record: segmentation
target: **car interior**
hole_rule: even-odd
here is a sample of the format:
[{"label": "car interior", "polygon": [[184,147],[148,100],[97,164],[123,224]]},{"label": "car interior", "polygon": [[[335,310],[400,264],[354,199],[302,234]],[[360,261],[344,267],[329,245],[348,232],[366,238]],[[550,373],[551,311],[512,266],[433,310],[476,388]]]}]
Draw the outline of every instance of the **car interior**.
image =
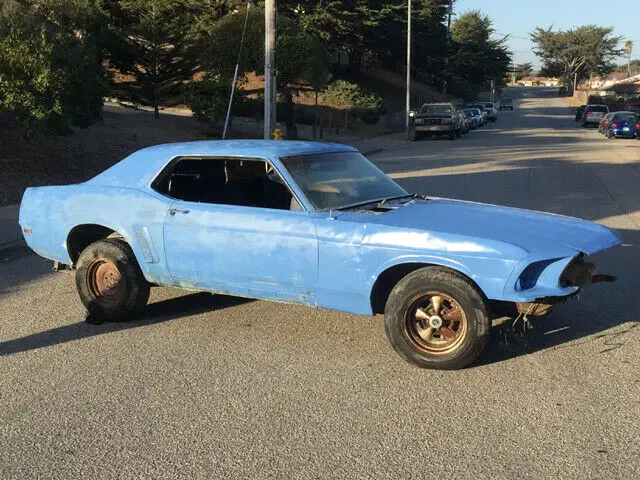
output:
[{"label": "car interior", "polygon": [[261,160],[228,158],[190,158],[177,159],[169,165],[152,186],[155,190],[176,199],[184,201],[288,210],[302,210],[302,208],[276,171],[266,162]]}]

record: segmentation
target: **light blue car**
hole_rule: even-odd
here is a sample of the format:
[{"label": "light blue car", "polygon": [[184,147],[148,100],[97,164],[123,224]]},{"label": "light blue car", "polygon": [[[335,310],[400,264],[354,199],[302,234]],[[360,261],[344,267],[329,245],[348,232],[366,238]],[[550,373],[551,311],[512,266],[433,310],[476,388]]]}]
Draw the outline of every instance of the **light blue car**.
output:
[{"label": "light blue car", "polygon": [[542,315],[553,305],[578,292],[586,284],[613,278],[595,273],[595,267],[583,257],[621,243],[615,232],[601,225],[572,218],[517,209],[409,194],[350,146],[306,142],[238,141],[191,142],[161,145],[140,150],[89,181],[76,185],[27,188],[21,205],[20,222],[27,244],[37,253],[56,262],[56,268],[74,268],[78,292],[91,317],[111,321],[129,320],[144,313],[151,285],[170,285],[192,290],[295,303],[365,315],[384,313],[386,332],[393,348],[406,360],[420,367],[451,369],[466,367],[478,357],[487,342],[491,319],[505,314]]}]

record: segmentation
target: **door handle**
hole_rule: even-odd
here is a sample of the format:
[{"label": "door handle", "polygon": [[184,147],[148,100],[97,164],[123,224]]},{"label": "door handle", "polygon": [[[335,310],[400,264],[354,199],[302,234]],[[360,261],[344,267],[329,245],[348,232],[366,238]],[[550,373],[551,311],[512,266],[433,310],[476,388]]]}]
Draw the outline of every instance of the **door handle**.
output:
[{"label": "door handle", "polygon": [[189,210],[185,210],[170,208],[169,210],[169,214],[173,216],[177,213],[186,214],[190,213],[189,212]]}]

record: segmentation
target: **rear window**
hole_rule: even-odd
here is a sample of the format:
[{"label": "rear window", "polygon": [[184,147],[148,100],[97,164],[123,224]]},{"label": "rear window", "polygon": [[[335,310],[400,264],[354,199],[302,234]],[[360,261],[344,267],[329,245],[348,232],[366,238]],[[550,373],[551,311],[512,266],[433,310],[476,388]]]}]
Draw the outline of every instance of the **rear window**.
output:
[{"label": "rear window", "polygon": [[597,112],[608,112],[608,107],[604,106],[596,105],[591,105],[593,106],[588,106],[588,111]]},{"label": "rear window", "polygon": [[630,122],[634,122],[638,121],[636,115],[630,113],[628,114],[619,114],[615,115],[614,119],[617,121]]}]

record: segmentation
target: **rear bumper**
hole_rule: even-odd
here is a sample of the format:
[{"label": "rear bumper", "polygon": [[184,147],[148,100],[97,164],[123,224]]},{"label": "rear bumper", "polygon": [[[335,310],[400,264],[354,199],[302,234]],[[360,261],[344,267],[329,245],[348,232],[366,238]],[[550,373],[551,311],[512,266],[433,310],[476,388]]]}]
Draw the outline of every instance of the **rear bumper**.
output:
[{"label": "rear bumper", "polygon": [[630,131],[624,131],[620,129],[612,129],[612,134],[616,136],[633,138],[637,135],[637,131],[635,129]]}]

